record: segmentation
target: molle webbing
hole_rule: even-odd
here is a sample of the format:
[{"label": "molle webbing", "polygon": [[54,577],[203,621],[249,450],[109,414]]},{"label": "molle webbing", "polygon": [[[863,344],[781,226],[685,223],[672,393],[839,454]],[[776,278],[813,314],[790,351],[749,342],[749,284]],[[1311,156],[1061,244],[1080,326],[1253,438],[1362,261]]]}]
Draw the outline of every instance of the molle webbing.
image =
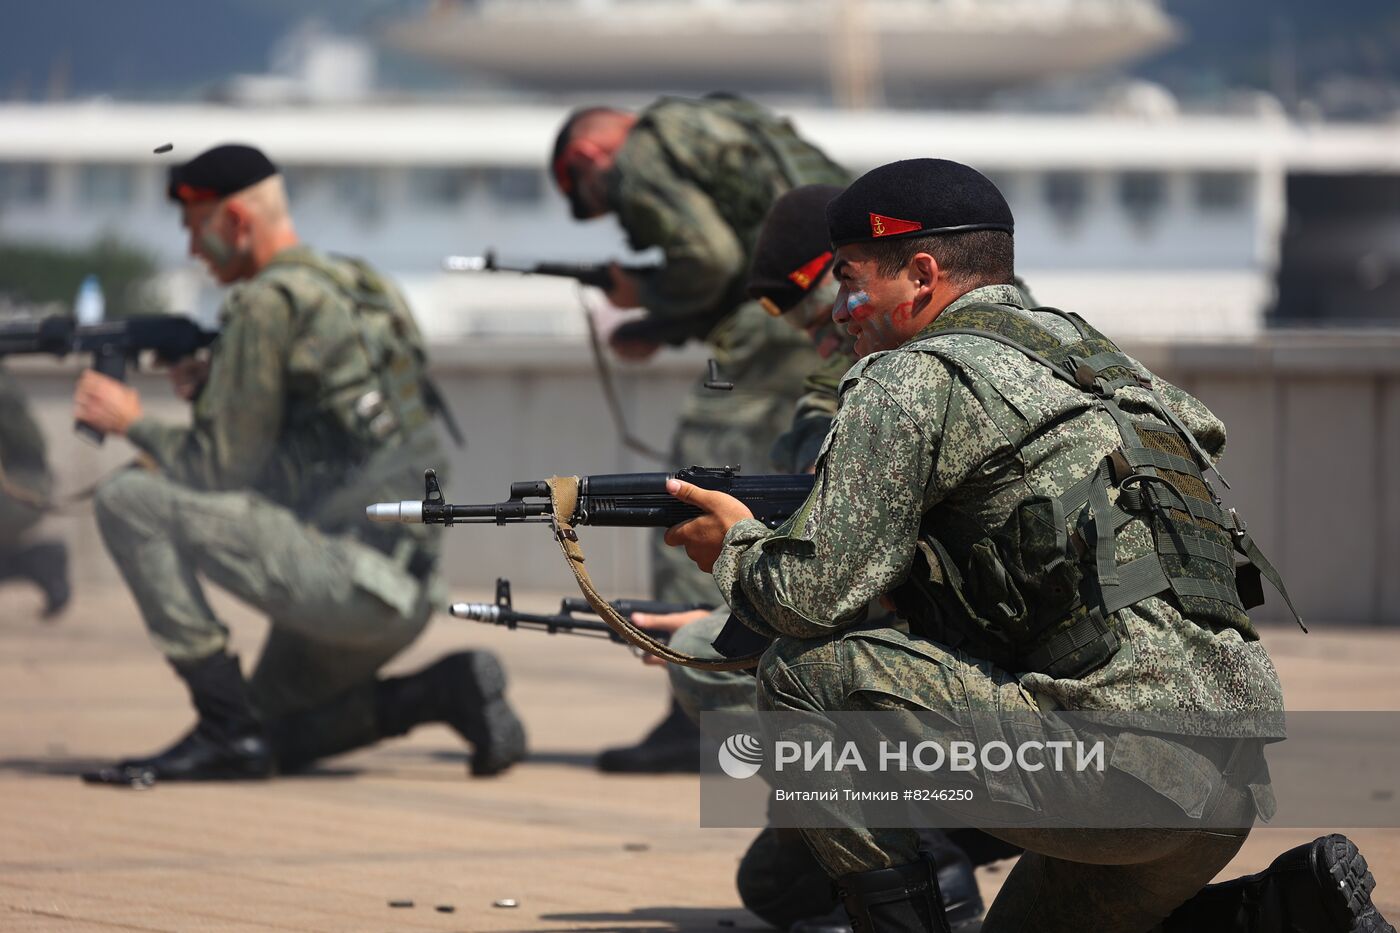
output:
[{"label": "molle webbing", "polygon": [[747,128],[773,159],[789,186],[794,187],[830,178],[835,165],[818,149],[798,135],[790,122],[747,100],[737,98],[724,101],[725,112],[733,119]]},{"label": "molle webbing", "polygon": [[340,402],[354,409],[344,417],[347,425],[361,424],[375,446],[393,436],[412,437],[429,424],[432,418],[424,394],[424,355],[420,334],[406,309],[399,306],[386,282],[366,263],[344,256],[333,261],[319,254],[298,252],[294,255],[276,259],[270,264],[310,269],[328,281],[353,307],[362,325],[355,329],[367,360],[379,383],[379,389],[357,394],[355,398]]},{"label": "molle webbing", "polygon": [[[1101,624],[1107,615],[1152,596],[1169,594],[1190,619],[1237,628],[1246,639],[1258,638],[1244,610],[1263,601],[1257,576],[1267,577],[1293,609],[1281,579],[1243,529],[1234,513],[1223,510],[1204,473],[1216,472],[1210,457],[1142,371],[1109,340],[1078,317],[1048,307],[1037,310],[1056,315],[1074,327],[1077,337],[1066,342],[1022,312],[994,304],[973,304],[940,315],[907,349],[939,352],[931,342],[945,336],[964,335],[997,341],[1045,367],[1058,379],[1094,397],[1097,408],[1112,417],[1122,443],[1091,472],[1058,497],[1058,509],[1068,521],[1071,545],[1064,556],[1084,569],[1083,604],[1061,617],[1030,623],[1011,616],[1005,603],[987,608],[957,594],[985,630],[996,632],[999,609],[1020,636],[1011,647],[1021,668],[1063,676],[1064,658],[1079,659],[1102,637],[1098,663],[1108,660],[1101,647],[1116,642]],[[1119,565],[1115,543],[1123,529],[1137,518],[1151,529],[1155,552]],[[1132,414],[1120,407],[1119,391],[1130,388],[1142,391],[1133,402],[1143,413]],[[1003,541],[979,544],[969,559],[985,560]],[[936,530],[933,512],[926,522],[926,538]],[[962,585],[954,572],[948,581],[956,588]],[[1241,587],[1250,595],[1248,603],[1240,597]],[[1237,554],[1247,561],[1237,566]]]}]

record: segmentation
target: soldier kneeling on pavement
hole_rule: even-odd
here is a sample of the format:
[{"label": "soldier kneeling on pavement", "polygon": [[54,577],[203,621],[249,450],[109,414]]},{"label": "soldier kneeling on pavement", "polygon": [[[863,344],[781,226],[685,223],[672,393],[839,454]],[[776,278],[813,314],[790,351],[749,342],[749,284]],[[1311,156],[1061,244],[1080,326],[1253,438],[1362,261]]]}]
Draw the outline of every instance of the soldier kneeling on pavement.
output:
[{"label": "soldier kneeling on pavement", "polygon": [[[199,719],[192,731],[162,753],[123,761],[83,777],[92,782],[127,784],[169,780],[261,778],[408,731],[420,723],[445,722],[472,745],[471,772],[482,775],[500,772],[525,755],[524,730],[504,697],[505,678],[499,662],[487,652],[456,653],[411,676],[377,679],[377,671],[417,638],[442,597],[435,537],[414,526],[370,524],[363,519],[364,503],[393,497],[420,481],[422,464],[442,462],[431,415],[441,403],[429,380],[421,335],[399,291],[364,262],[320,254],[298,242],[278,169],[261,151],[247,146],[224,144],[170,170],[169,196],[180,205],[191,251],[229,291],[221,311],[222,332],[207,360],[188,359],[171,368],[177,394],[193,403],[189,427],[165,424],[144,415],[137,391],[92,371],[83,374],[74,397],[77,417],[106,432],[125,436],[145,456],[101,485],[94,498],[98,526],[155,643],[187,687]],[[205,600],[200,576],[268,615],[270,631],[252,677],[245,681],[238,659],[227,651],[229,633]]]},{"label": "soldier kneeling on pavement", "polygon": [[[994,185],[966,165],[924,158],[876,168],[836,198],[825,212],[839,290],[833,316],[854,335],[859,361],[840,383],[838,412],[818,458],[813,496],[787,525],[769,530],[732,497],[672,480],[671,493],[707,514],[668,530],[667,540],[714,577],[738,621],[775,641],[758,664],[758,709],[814,713],[886,710],[939,713],[948,733],[926,736],[946,743],[977,708],[1031,714],[1045,710],[1172,711],[1205,728],[1222,712],[1253,733],[1199,734],[1196,777],[1210,785],[1199,811],[1175,813],[1168,825],[1117,830],[1012,826],[979,772],[967,775],[974,802],[959,805],[959,818],[1025,850],[983,923],[985,931],[1313,930],[1394,932],[1369,899],[1375,881],[1353,843],[1335,834],[1290,851],[1261,874],[1205,887],[1240,849],[1257,814],[1269,815],[1263,742],[1281,737],[1282,690],[1249,619],[1237,583],[1236,551],[1282,592],[1281,580],[1231,514],[1222,511],[1205,478],[1224,449],[1224,427],[1200,402],[1150,373],[1081,319],[1052,309],[1030,307],[1014,284],[1012,214]],[[936,874],[913,829],[851,826],[801,830],[812,853],[835,882],[852,926],[859,931],[948,931]],[[1035,553],[998,533],[1025,511],[1049,508],[1068,539],[1062,558],[1086,583],[1070,588],[1043,586]],[[1106,810],[1129,783],[1098,780],[1080,798]],[[1170,814],[1169,773],[1149,769],[1139,779]],[[889,600],[909,630],[865,619],[874,598]],[[1027,771],[1020,780],[1049,789],[1056,775]],[[992,561],[1009,561],[1019,572],[977,576]]]},{"label": "soldier kneeling on pavement", "polygon": [[24,580],[38,587],[45,599],[41,617],[51,621],[66,608],[71,597],[67,547],[63,542],[52,540],[31,541],[29,533],[40,521],[49,507],[53,480],[47,461],[45,441],[26,398],[13,377],[0,365],[0,584],[12,580]]}]

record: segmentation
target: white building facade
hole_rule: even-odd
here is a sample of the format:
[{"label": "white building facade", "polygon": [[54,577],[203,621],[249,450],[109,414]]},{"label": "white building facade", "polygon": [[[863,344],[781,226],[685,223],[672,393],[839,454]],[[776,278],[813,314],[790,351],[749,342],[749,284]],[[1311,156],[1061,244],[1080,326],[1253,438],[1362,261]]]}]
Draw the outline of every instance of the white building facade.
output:
[{"label": "white building facade", "polygon": [[[0,239],[76,245],[110,234],[151,252],[167,270],[171,307],[209,312],[217,301],[211,286],[183,256],[185,240],[163,190],[166,167],[220,141],[258,144],[285,169],[301,234],[318,247],[367,257],[403,282],[433,337],[516,335],[576,337],[581,327],[570,283],[454,275],[439,271],[443,255],[496,248],[504,259],[607,259],[626,250],[613,222],[574,223],[542,170],[564,108],[499,106],[318,106],[130,105],[97,102],[42,106],[0,106]],[[1017,218],[1018,265],[1043,302],[1076,309],[1115,333],[1165,340],[1247,337],[1259,330],[1273,298],[1289,173],[1400,174],[1400,129],[1387,126],[1330,127],[1320,133],[1266,112],[1243,116],[1034,115],[812,110],[791,113],[799,130],[857,173],[893,159],[936,155],[970,163],[992,176],[1005,191]],[[175,151],[159,157],[151,149],[169,140]]]}]

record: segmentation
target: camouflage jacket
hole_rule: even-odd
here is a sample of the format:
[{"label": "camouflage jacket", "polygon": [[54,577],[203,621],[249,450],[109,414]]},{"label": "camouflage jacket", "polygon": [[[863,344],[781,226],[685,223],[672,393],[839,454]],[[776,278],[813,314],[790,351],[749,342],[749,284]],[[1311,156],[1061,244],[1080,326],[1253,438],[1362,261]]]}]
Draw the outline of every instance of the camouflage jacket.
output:
[{"label": "camouflage jacket", "polygon": [[[363,505],[420,488],[423,465],[441,461],[434,432],[415,431],[409,443],[402,432],[368,432],[359,425],[369,401],[380,396],[382,383],[371,357],[368,324],[354,299],[315,266],[352,271],[351,261],[324,257],[301,245],[279,253],[256,277],[231,289],[221,309],[221,334],[213,347],[208,379],[194,403],[190,426],[169,425],[144,417],[129,429],[128,438],[177,481],[204,491],[251,489],[294,511],[324,530],[364,532]],[[389,285],[394,303],[408,316],[407,308]],[[410,316],[405,326],[417,337]]]},{"label": "camouflage jacket", "polygon": [[664,267],[640,281],[642,305],[654,317],[680,326],[674,333],[700,339],[746,300],[744,287],[754,245],[765,214],[776,197],[795,186],[814,183],[847,184],[851,180],[845,171],[794,132],[788,123],[751,102],[732,98],[684,99],[663,98],[642,112],[617,157],[610,188],[610,201],[633,249],[660,248],[664,255]]},{"label": "camouflage jacket", "polygon": [[[955,554],[1005,522],[1015,506],[1030,494],[1059,495],[1119,444],[1119,434],[1109,415],[1093,410],[1086,397],[1016,351],[975,336],[948,335],[937,354],[899,350],[871,355],[856,363],[841,384],[839,411],[817,462],[814,493],[789,523],[774,532],[752,519],[735,524],[713,573],[729,604],[744,623],[764,634],[816,638],[862,623],[866,604],[901,583],[911,566],[922,519],[937,504],[961,516],[956,528],[934,530]],[[1152,597],[1116,613],[1124,645],[1109,663],[1076,681],[1023,672],[1019,680],[1043,706],[1076,709],[1171,709],[1183,712],[1270,712],[1282,709],[1281,687],[1271,661],[1258,641],[1246,641],[1235,630],[1196,625],[1161,598]],[[1198,400],[1156,378],[1160,392],[1213,458],[1218,458],[1225,446],[1224,427]],[[972,291],[948,307],[950,311],[978,301],[1024,309],[1021,293],[1012,286],[992,286]],[[1117,562],[1122,563],[1151,551],[1150,533],[1129,527],[1118,540]],[[1018,387],[1014,409],[959,360],[976,360],[978,369]],[[1061,335],[1061,318],[1022,310]],[[1029,438],[1019,449],[1008,444],[1007,436]]]},{"label": "camouflage jacket", "polygon": [[[774,467],[782,473],[810,472],[838,409],[838,393],[843,376],[855,361],[853,356],[837,354],[823,361],[804,379],[803,394],[797,399],[789,429],[774,442],[771,455]],[[1034,307],[1035,303],[1027,284],[1018,275],[1013,281],[1022,295],[1022,307]]]}]

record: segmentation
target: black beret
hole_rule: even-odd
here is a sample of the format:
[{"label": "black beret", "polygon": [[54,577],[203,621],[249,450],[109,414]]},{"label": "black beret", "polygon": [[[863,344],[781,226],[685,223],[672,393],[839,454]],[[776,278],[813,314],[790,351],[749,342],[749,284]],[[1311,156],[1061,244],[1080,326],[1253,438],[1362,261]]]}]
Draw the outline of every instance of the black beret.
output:
[{"label": "black beret", "polygon": [[171,200],[186,204],[201,201],[218,200],[243,190],[275,174],[279,171],[263,152],[251,146],[236,144],[225,144],[207,150],[187,162],[170,167],[167,192]]},{"label": "black beret", "polygon": [[784,313],[797,305],[812,287],[831,266],[833,259],[825,221],[826,206],[844,189],[831,185],[807,185],[787,191],[774,202],[764,221],[756,243],[747,288],[750,297],[756,299],[767,297]]},{"label": "black beret", "polygon": [[980,230],[1000,230],[1013,233],[1014,221],[1006,200],[991,181],[971,167],[952,161],[937,159],[911,159],[883,165],[861,176],[827,207],[826,219],[832,246],[874,240]]}]

